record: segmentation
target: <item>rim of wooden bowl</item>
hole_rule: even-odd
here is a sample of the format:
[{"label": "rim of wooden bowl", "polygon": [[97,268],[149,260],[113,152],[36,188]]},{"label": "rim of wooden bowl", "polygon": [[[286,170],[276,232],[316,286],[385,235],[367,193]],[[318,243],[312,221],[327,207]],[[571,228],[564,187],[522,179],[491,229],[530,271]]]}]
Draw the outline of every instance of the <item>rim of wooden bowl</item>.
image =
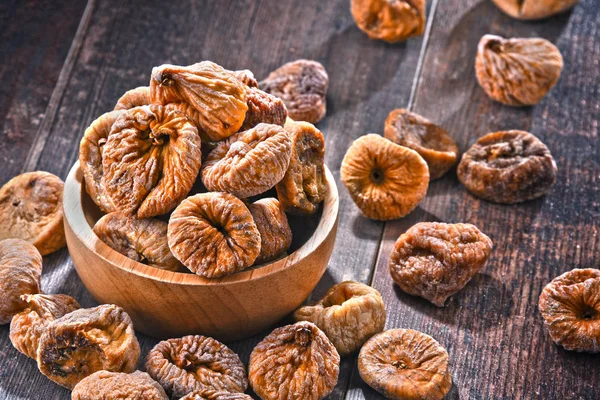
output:
[{"label": "rim of wooden bowl", "polygon": [[82,196],[88,196],[83,187],[83,174],[78,160],[73,166],[65,182],[64,197],[63,203],[65,224],[69,226],[81,243],[102,259],[118,268],[137,275],[165,283],[188,285],[215,286],[233,284],[248,281],[254,281],[269,276],[298,263],[312,253],[324,242],[336,225],[339,207],[339,195],[333,176],[326,165],[325,170],[328,190],[323,205],[323,211],[317,227],[309,239],[293,253],[276,261],[220,278],[208,279],[192,273],[171,272],[146,265],[130,259],[111,248],[98,238],[93,231],[86,218],[82,204]]}]

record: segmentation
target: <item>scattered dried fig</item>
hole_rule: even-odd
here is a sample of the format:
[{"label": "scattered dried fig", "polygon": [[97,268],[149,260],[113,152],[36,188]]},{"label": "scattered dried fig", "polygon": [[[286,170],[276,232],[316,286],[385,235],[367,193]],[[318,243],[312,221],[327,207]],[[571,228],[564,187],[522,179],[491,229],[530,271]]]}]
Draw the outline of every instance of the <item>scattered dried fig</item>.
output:
[{"label": "scattered dried fig", "polygon": [[150,88],[147,86],[143,86],[128,91],[120,97],[114,109],[115,110],[127,110],[135,107],[147,105],[151,104]]},{"label": "scattered dried fig", "polygon": [[103,166],[103,175],[102,182],[112,202],[117,210],[129,213],[137,212],[137,218],[147,218],[169,212],[188,194],[198,174],[201,163],[201,144],[197,129],[181,114],[156,105],[135,107],[125,112],[114,124],[104,148],[102,160]]},{"label": "scattered dried fig", "polygon": [[459,149],[455,142],[450,136],[447,131],[423,117],[406,109],[396,109],[389,114],[385,122],[384,136],[396,144],[407,147],[416,151],[427,163],[431,180],[437,179],[444,175],[449,169],[457,163]]},{"label": "scattered dried fig", "polygon": [[545,326],[554,342],[568,350],[580,352],[600,353],[600,269],[574,269],[557,277],[545,287],[539,299],[539,309],[544,319]]},{"label": "scattered dried fig", "polygon": [[123,309],[115,305],[101,305],[90,309],[78,309],[49,323],[39,341],[37,357],[38,367],[42,374],[58,384],[71,389],[84,378],[98,371],[103,370],[115,372],[133,372],[136,368],[140,353],[140,348],[134,332],[131,319]]},{"label": "scattered dried fig", "polygon": [[225,391],[221,391],[209,389],[202,389],[204,390],[195,391],[184,396],[179,400],[252,400],[252,397],[243,393],[234,393]]},{"label": "scattered dried fig", "polygon": [[283,100],[287,109],[289,117],[294,120],[315,123],[323,119],[326,113],[326,96],[329,80],[328,75],[323,65],[316,61],[301,59],[283,65],[269,74],[259,85],[260,89]]},{"label": "scattered dried fig", "polygon": [[341,168],[341,178],[354,202],[366,217],[378,220],[389,220],[403,217],[411,212],[426,195],[429,182],[429,174],[427,164],[419,154],[413,150],[396,144],[376,134],[368,134],[355,140],[344,157]]},{"label": "scattered dried fig", "polygon": [[246,98],[248,109],[244,122],[241,128],[242,131],[250,129],[254,127],[260,123],[264,123],[284,126],[287,116],[287,110],[282,100],[257,88],[248,88]]},{"label": "scattered dried fig", "polygon": [[358,349],[368,339],[376,333],[380,332],[384,329],[386,314],[382,297],[377,290],[359,282],[346,281],[333,286],[319,302],[313,306],[303,306],[294,313],[294,318],[298,321],[308,321],[318,325],[332,342],[340,355],[347,355]]},{"label": "scattered dried fig", "polygon": [[42,256],[49,254],[65,246],[66,242],[63,223],[63,197],[64,183],[60,178],[48,172],[37,171],[22,174],[15,177],[0,188],[0,240],[8,238],[19,238],[30,242],[38,249]]},{"label": "scattered dried fig", "polygon": [[261,247],[261,241],[260,234],[250,212],[244,203],[232,195],[225,193],[203,193],[189,197],[180,204],[171,215],[168,226],[168,244],[175,257],[194,273],[207,278],[214,278],[234,273],[251,266],[259,255]]},{"label": "scattered dried fig", "polygon": [[477,140],[467,152],[463,154],[457,170],[458,178],[473,195],[492,202],[510,204],[531,200],[540,197],[549,192],[556,179],[557,169],[555,161],[546,145],[533,135],[527,132],[515,130],[490,133]]},{"label": "scattered dried fig", "polygon": [[351,0],[351,13],[358,27],[372,39],[377,39],[392,43],[403,41],[410,37],[422,35],[425,29],[426,12],[425,7],[425,0]]},{"label": "scattered dried fig", "polygon": [[408,329],[394,329],[377,334],[365,343],[360,352],[358,360],[358,367],[361,378],[370,386],[388,399],[401,400],[440,400],[444,398],[452,386],[451,374],[448,367],[448,353],[437,341],[427,334]]},{"label": "scattered dried fig", "polygon": [[524,20],[529,20],[542,19],[560,13],[569,9],[578,3],[578,0],[493,0],[497,7],[510,16],[517,19]]},{"label": "scattered dried fig", "polygon": [[169,400],[163,388],[146,373],[139,371],[128,373],[111,372],[102,370],[94,373],[80,381],[74,388],[71,395],[71,400],[136,400],[140,399],[147,400]]},{"label": "scattered dried fig", "polygon": [[282,209],[278,200],[274,198],[263,198],[249,205],[248,208],[251,213],[260,235],[261,241],[261,250],[255,262],[257,264],[268,262],[277,258],[288,250],[292,240],[292,232],[285,213]]},{"label": "scattered dried fig", "polygon": [[514,106],[528,106],[537,104],[555,85],[558,81],[563,67],[563,59],[557,47],[547,40],[539,38],[521,38],[505,39],[499,36],[491,35],[484,35],[479,42],[475,64],[477,80],[482,88],[490,98],[507,105]]},{"label": "scattered dried fig", "polygon": [[245,368],[238,356],[225,345],[214,339],[198,335],[190,335],[179,338],[162,341],[155,346],[148,354],[145,366],[148,372],[165,390],[171,397],[176,399],[195,391],[206,389],[234,392],[243,392],[247,389],[248,383]]}]

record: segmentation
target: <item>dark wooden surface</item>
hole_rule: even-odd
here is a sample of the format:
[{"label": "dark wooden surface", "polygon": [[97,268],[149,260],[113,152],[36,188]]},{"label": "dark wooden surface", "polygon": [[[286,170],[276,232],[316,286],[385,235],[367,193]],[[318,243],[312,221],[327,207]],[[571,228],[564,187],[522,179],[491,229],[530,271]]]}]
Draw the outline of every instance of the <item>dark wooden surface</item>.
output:
[{"label": "dark wooden surface", "polygon": [[[536,302],[543,286],[555,276],[574,267],[600,267],[600,155],[598,133],[600,106],[600,8],[596,0],[583,0],[572,12],[540,22],[517,22],[503,15],[487,0],[432,0],[428,6],[429,27],[425,35],[395,46],[370,40],[353,25],[347,1],[183,1],[168,5],[160,1],[4,1],[0,3],[1,26],[0,107],[0,185],[22,171],[45,169],[64,178],[78,155],[78,144],[85,127],[98,115],[111,109],[122,91],[148,82],[151,67],[164,63],[187,64],[208,58],[231,69],[250,68],[260,79],[281,63],[303,57],[320,60],[331,74],[327,118],[318,125],[326,135],[327,163],[336,177],[341,195],[340,222],[336,246],[327,272],[312,297],[317,299],[334,283],[348,278],[372,284],[384,295],[388,313],[387,328],[408,327],[430,333],[449,350],[454,385],[448,399],[600,399],[600,356],[567,352],[554,345],[544,331]],[[408,218],[384,224],[363,218],[339,182],[339,168],[344,154],[353,139],[370,132],[381,133],[387,112],[396,107],[409,107],[446,127],[464,150],[486,132],[508,128],[529,130],[545,141],[557,160],[559,176],[550,196],[514,207],[485,203],[467,194],[452,172],[430,186],[428,196]],[[392,285],[387,266],[389,253],[397,236],[418,221],[473,222],[491,237],[496,246],[486,267],[443,310],[405,294]],[[557,86],[537,107],[514,109],[491,102],[475,83],[473,61],[477,42],[485,32],[509,36],[542,36],[557,44],[565,59],[565,69]],[[40,375],[33,361],[19,354],[9,343],[7,326],[0,327],[0,399],[69,399],[69,393]],[[43,284],[45,292],[71,294],[87,307],[96,304],[79,280],[65,249],[45,258]],[[362,383],[355,368],[355,356],[342,361],[340,380],[330,399],[377,399],[382,397]],[[229,344],[247,362],[251,350],[264,334],[248,340]],[[144,354],[157,342],[140,334]]]}]

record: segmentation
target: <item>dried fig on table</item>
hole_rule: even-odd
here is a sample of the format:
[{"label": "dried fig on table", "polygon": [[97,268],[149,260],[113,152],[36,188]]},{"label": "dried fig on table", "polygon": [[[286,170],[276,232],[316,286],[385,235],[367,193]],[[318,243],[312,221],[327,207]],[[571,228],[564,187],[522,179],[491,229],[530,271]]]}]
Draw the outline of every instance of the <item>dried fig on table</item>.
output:
[{"label": "dried fig on table", "polygon": [[8,238],[19,238],[30,242],[38,249],[42,256],[49,254],[66,246],[66,242],[63,223],[63,199],[64,183],[60,178],[50,173],[42,171],[23,173],[13,178],[0,189],[0,240]]},{"label": "dried fig on table", "polygon": [[539,299],[539,309],[544,319],[544,324],[553,341],[567,350],[581,352],[600,353],[600,269],[575,269],[558,276],[544,288]]},{"label": "dried fig on table", "polygon": [[341,178],[351,197],[361,211],[366,217],[378,220],[389,220],[403,217],[411,212],[425,196],[427,191],[430,177],[427,164],[419,154],[413,150],[396,144],[376,134],[368,134],[355,140],[344,157],[341,168]]},{"label": "dried fig on table", "polygon": [[252,400],[252,397],[246,394],[208,389],[202,389],[204,390],[195,391],[186,395],[178,400]]},{"label": "dried fig on table", "polygon": [[75,310],[49,323],[39,341],[37,356],[38,367],[41,373],[59,385],[72,389],[79,381],[95,372],[102,370],[117,372],[133,372],[136,368],[140,353],[140,348],[129,315],[121,308],[115,305],[102,305],[92,308]]},{"label": "dried fig on table", "polygon": [[129,213],[136,213],[138,218],[147,218],[169,212],[188,194],[198,174],[201,163],[201,145],[197,130],[182,114],[168,110],[161,106],[151,105],[133,108],[127,111],[114,123],[103,151],[103,175],[102,182],[110,199],[117,210]]},{"label": "dried fig on table", "polygon": [[119,399],[128,400],[140,399],[147,400],[168,400],[169,398],[162,387],[145,372],[137,371],[130,373],[111,372],[102,370],[94,373],[80,381],[74,388],[71,395],[71,400],[115,400]]},{"label": "dried fig on table", "polygon": [[42,257],[37,249],[31,243],[21,239],[5,239],[0,241],[0,325],[9,323],[14,315],[20,312],[27,307],[27,302],[21,298],[21,295],[28,294],[35,294],[40,292],[42,265]]},{"label": "dried fig on table", "polygon": [[257,264],[268,262],[277,258],[288,250],[292,241],[292,232],[285,213],[281,207],[280,202],[274,198],[263,198],[247,206],[249,210],[260,234],[261,242],[261,247],[260,252],[255,262]]},{"label": "dried fig on table", "polygon": [[303,306],[294,313],[294,318],[298,321],[308,321],[318,325],[332,342],[341,356],[347,355],[358,349],[368,339],[376,333],[380,332],[384,329],[386,314],[382,297],[377,290],[359,282],[346,281],[333,286],[318,303],[312,306]]},{"label": "dried fig on table", "polygon": [[319,205],[324,199],[327,192],[327,185],[324,162],[325,152],[325,144],[323,134],[312,124],[305,122],[298,122],[288,119],[285,125],[285,129],[290,134],[292,151],[289,166],[284,176],[276,186],[278,197],[285,211],[295,214],[314,214],[317,210]]},{"label": "dried fig on table", "polygon": [[412,295],[423,297],[439,307],[443,307],[446,300],[462,289],[485,264],[492,250],[492,241],[476,227],[470,224],[450,224],[431,222],[423,222],[413,226],[399,237],[390,256],[390,271],[393,279],[403,291]]},{"label": "dried fig on table", "polygon": [[76,300],[68,295],[60,294],[45,295],[41,294],[30,294],[21,296],[21,300],[25,302],[28,307],[13,317],[10,326],[10,339],[14,347],[22,353],[31,358],[36,359],[39,341],[48,323],[80,308],[80,306]]},{"label": "dried fig on table", "polygon": [[128,91],[120,97],[117,103],[114,108],[114,110],[127,110],[135,107],[147,105],[151,104],[150,88],[147,86],[142,86]]},{"label": "dried fig on table", "polygon": [[437,179],[444,175],[449,169],[457,163],[459,151],[458,147],[455,142],[446,131],[442,128],[423,117],[406,109],[396,109],[389,113],[385,123],[384,137],[399,145],[407,147],[412,149],[419,153],[427,163],[431,180]]},{"label": "dried fig on table", "polygon": [[403,41],[411,37],[422,35],[425,30],[426,15],[425,0],[351,0],[351,13],[358,27],[372,39],[377,39],[392,43]]},{"label": "dried fig on table", "polygon": [[262,123],[249,130],[241,132],[220,143],[207,157],[202,168],[202,180],[207,189],[211,191],[230,193],[240,198],[250,197],[263,193],[272,187],[283,178],[289,166],[292,149],[292,144],[288,133],[280,126]]},{"label": "dried fig on table", "polygon": [[452,380],[448,365],[448,353],[435,339],[428,335],[414,330],[406,329],[393,329],[378,334],[367,341],[361,350],[358,359],[358,368],[361,378],[370,386],[388,399],[403,400],[440,400],[444,398],[452,386]]},{"label": "dried fig on table", "polygon": [[333,345],[324,333],[314,324],[303,321],[295,324],[277,328],[258,344],[251,353],[249,367],[249,375],[250,383],[255,393],[263,400],[282,400],[286,399],[319,400],[325,398],[334,388],[337,383],[339,372],[340,357]]},{"label": "dried fig on table", "polygon": [[258,229],[249,210],[243,202],[230,194],[224,193],[203,193],[189,197],[180,204],[171,215],[168,226],[168,244],[175,257],[194,273],[207,278],[215,278],[234,273],[251,266],[259,255],[261,247],[261,237]]},{"label": "dried fig on table", "polygon": [[283,100],[287,109],[289,117],[295,120],[316,123],[323,119],[326,114],[326,97],[329,81],[328,75],[323,65],[316,61],[300,59],[285,64],[270,73],[263,81],[259,82],[260,89]]},{"label": "dried fig on table", "polygon": [[159,382],[171,398],[177,399],[192,392],[205,389],[234,392],[243,392],[247,389],[248,383],[245,368],[238,356],[225,345],[214,339],[198,335],[190,335],[179,338],[162,341],[155,346],[148,354],[145,366],[146,370],[155,380]]},{"label": "dried fig on table", "polygon": [[490,133],[477,140],[468,151],[464,153],[458,166],[457,173],[459,179],[470,193],[476,196],[491,202],[507,204],[517,203],[534,199],[540,197],[549,192],[556,179],[557,171],[556,164],[547,146],[533,135],[524,131],[513,130]]},{"label": "dried fig on table", "polygon": [[539,38],[519,38],[507,39],[494,35],[484,35],[479,42],[475,62],[476,76],[480,85],[489,97],[504,104],[512,106],[528,106],[537,104],[555,85],[559,80],[563,66],[563,58],[557,47],[547,40]]},{"label": "dried fig on table", "polygon": [[275,125],[284,126],[287,116],[287,110],[282,100],[257,88],[247,88],[247,102],[248,110],[243,124],[241,128],[242,131],[250,129],[261,123],[273,124]]},{"label": "dried fig on table", "polygon": [[175,272],[184,270],[183,265],[174,257],[169,248],[167,238],[167,232],[168,224],[162,220],[154,219],[139,219],[121,212],[115,212],[103,216],[95,225],[93,229],[95,234],[105,243],[118,252],[135,261],[161,269]]},{"label": "dried fig on table", "polygon": [[510,16],[517,19],[524,20],[529,20],[542,19],[560,13],[569,9],[578,3],[578,0],[493,0],[497,7]]}]

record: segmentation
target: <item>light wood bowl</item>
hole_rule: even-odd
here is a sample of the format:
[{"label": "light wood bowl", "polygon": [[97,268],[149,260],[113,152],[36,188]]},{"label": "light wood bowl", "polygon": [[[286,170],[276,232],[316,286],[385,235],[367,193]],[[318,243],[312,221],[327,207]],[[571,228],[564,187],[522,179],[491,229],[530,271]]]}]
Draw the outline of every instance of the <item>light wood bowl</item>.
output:
[{"label": "light wood bowl", "polygon": [[315,217],[316,228],[305,243],[288,256],[274,262],[222,278],[209,280],[190,273],[179,273],[160,270],[134,261],[115,251],[99,239],[93,232],[92,227],[102,215],[85,191],[82,173],[77,162],[71,170],[65,183],[64,216],[67,245],[77,271],[83,283],[98,302],[116,304],[124,308],[132,318],[137,331],[158,338],[169,338],[192,334],[201,334],[228,341],[249,337],[270,327],[300,306],[314,288],[326,270],[333,248],[336,234],[339,203],[338,193],[332,174],[327,168],[328,194],[323,204],[321,218]]}]

